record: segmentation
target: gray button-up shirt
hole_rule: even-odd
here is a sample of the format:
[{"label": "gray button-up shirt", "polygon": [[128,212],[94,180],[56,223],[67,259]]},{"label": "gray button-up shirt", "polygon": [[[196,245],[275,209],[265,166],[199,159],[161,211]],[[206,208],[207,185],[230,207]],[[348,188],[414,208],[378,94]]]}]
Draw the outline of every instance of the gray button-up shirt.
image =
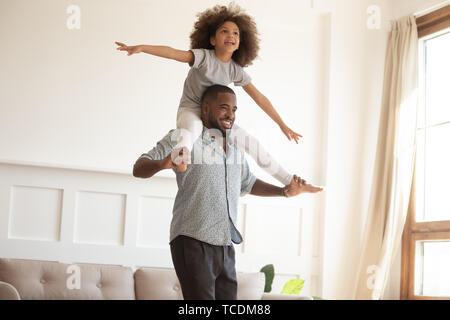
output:
[{"label": "gray button-up shirt", "polygon": [[[178,189],[173,209],[173,215],[170,228],[170,242],[179,235],[185,235],[213,245],[231,245],[231,241],[237,244],[242,243],[242,237],[236,227],[238,204],[239,197],[250,192],[256,180],[255,176],[250,172],[248,164],[242,152],[232,143],[227,139],[226,155],[223,148],[221,138],[217,130],[204,128],[201,136],[196,140],[191,153],[191,163],[185,172],[179,172],[175,170]],[[152,160],[161,160],[168,156],[176,145],[178,131],[172,129],[163,139],[158,142],[156,147],[141,156]]]}]

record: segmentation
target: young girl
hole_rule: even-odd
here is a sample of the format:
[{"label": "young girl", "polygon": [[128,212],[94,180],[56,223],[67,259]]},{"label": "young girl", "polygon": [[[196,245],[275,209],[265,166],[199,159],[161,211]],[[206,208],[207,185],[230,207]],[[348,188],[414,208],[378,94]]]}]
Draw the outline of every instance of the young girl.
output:
[{"label": "young girl", "polygon": [[[290,141],[294,139],[297,144],[301,135],[289,128],[283,121],[268,99],[251,83],[251,78],[243,68],[249,66],[257,56],[259,49],[259,41],[255,21],[237,5],[231,4],[227,7],[218,5],[199,14],[198,19],[190,36],[191,42],[191,50],[186,51],[178,50],[165,46],[142,45],[130,46],[117,42],[118,50],[127,51],[129,55],[142,52],[182,62],[188,63],[191,68],[186,79],[177,115],[177,129],[182,129],[183,134],[172,154],[172,160],[181,154],[186,154],[192,149],[194,141],[201,135],[203,125],[200,118],[202,94],[206,88],[214,84],[228,85],[232,82],[237,86],[241,86],[264,112],[274,120]],[[257,139],[235,124],[231,129],[229,137],[235,141],[237,146],[251,155],[259,165],[275,178],[285,185],[290,184],[293,179],[293,175],[284,170],[259,143]]]}]

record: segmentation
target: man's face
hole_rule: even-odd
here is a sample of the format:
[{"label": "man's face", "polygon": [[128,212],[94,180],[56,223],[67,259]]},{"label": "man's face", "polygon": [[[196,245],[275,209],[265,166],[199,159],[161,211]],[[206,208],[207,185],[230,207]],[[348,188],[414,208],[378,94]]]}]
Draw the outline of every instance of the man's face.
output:
[{"label": "man's face", "polygon": [[236,95],[229,93],[223,93],[219,92],[216,99],[206,104],[206,108],[203,109],[204,115],[204,124],[206,127],[219,129],[224,135],[227,129],[231,129],[233,125],[235,118],[235,114],[237,109],[236,102]]}]

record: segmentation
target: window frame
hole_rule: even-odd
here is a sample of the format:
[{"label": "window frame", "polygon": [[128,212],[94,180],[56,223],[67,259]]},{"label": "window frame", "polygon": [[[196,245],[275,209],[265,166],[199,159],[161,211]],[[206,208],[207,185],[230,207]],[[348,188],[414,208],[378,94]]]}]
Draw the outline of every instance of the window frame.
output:
[{"label": "window frame", "polygon": [[[450,300],[450,297],[424,296],[415,295],[414,289],[415,281],[415,263],[416,241],[425,240],[435,241],[442,240],[450,240],[450,220],[416,222],[416,181],[415,177],[416,169],[414,166],[414,172],[408,211],[402,236],[401,253],[401,267],[400,300]],[[419,33],[419,57],[423,57],[424,43],[427,40],[435,37],[445,30],[450,27],[450,5],[447,6],[416,19]],[[420,88],[420,103],[423,107],[425,97],[424,92],[424,73],[422,69],[424,63],[421,59],[419,68],[421,69]]]},{"label": "window frame", "polygon": [[416,19],[417,29],[418,27],[418,33],[419,39],[438,32],[445,29],[450,27],[450,5],[448,5]]}]

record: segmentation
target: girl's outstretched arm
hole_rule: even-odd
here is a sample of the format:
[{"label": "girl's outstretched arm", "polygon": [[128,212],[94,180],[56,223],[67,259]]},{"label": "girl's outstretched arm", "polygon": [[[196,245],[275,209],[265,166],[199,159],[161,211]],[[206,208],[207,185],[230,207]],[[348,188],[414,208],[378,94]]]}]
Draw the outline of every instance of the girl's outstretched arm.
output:
[{"label": "girl's outstretched arm", "polygon": [[114,42],[119,46],[116,50],[124,51],[128,51],[128,56],[134,54],[142,52],[153,55],[186,63],[193,63],[194,59],[194,54],[190,51],[179,50],[166,46],[141,45],[133,46],[126,46],[125,44],[118,42]]},{"label": "girl's outstretched arm", "polygon": [[295,132],[288,127],[284,122],[267,97],[265,97],[251,82],[242,88],[247,92],[247,93],[257,104],[267,115],[278,124],[280,128],[290,141],[294,139],[297,144],[300,137],[304,137],[303,136]]}]

